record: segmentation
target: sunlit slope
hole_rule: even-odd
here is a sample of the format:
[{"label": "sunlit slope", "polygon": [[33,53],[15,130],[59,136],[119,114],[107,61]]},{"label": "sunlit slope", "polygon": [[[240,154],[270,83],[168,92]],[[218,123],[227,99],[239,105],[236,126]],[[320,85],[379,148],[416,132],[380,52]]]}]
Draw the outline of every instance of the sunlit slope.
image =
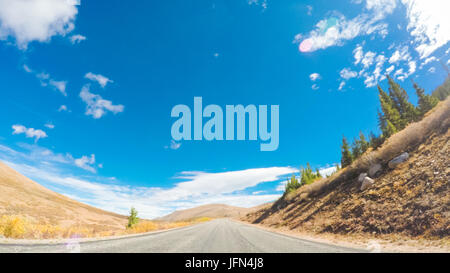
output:
[{"label": "sunlit slope", "polygon": [[[351,165],[332,176],[302,187],[293,192],[285,195],[272,205],[265,207],[242,218],[250,222],[276,227],[286,227],[297,231],[328,232],[342,234],[393,235],[404,235],[410,237],[449,238],[450,230],[450,97],[441,102],[420,121],[411,124],[401,131],[392,136],[377,150],[367,152]],[[375,183],[365,189],[357,178],[363,173],[368,173]],[[403,153],[408,153],[407,160],[394,167],[389,162]],[[382,169],[375,174],[370,175],[370,168],[379,163]]]},{"label": "sunlit slope", "polygon": [[158,219],[164,221],[181,221],[193,219],[202,217],[217,218],[232,218],[239,217],[243,216],[251,210],[251,209],[244,208],[225,205],[223,204],[211,204],[209,205],[205,205],[189,209],[183,210],[179,210]]},{"label": "sunlit slope", "polygon": [[63,227],[80,225],[92,227],[101,230],[105,230],[124,229],[127,220],[126,217],[99,209],[73,200],[60,194],[54,192],[44,187],[22,175],[0,161],[0,215],[11,215],[24,217],[35,222],[62,226]]}]

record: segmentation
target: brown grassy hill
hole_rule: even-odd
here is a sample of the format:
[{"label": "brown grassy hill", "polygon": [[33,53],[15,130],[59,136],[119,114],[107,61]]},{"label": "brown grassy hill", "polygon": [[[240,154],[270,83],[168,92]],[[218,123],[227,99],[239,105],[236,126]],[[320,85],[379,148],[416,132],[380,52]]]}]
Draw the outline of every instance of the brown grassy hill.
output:
[{"label": "brown grassy hill", "polygon": [[81,226],[95,229],[96,231],[125,229],[124,228],[128,219],[124,216],[102,210],[73,200],[60,194],[54,192],[27,178],[6,165],[0,162],[0,216],[5,215],[12,215],[24,217],[34,223],[47,224],[55,226],[67,227],[72,226]]},{"label": "brown grassy hill", "polygon": [[189,220],[202,217],[217,218],[223,218],[228,217],[232,218],[241,217],[248,213],[251,209],[244,208],[231,206],[222,204],[210,204],[184,210],[179,210],[158,219],[162,221],[172,221],[170,222],[178,221],[182,221]]},{"label": "brown grassy hill", "polygon": [[[394,235],[419,238],[438,239],[449,239],[450,232],[450,96],[429,113],[420,122],[414,123],[391,137],[377,150],[368,152],[348,167],[330,177],[302,187],[284,196],[272,205],[267,206],[242,218],[247,221],[273,227],[283,227],[291,230],[320,233],[375,235]],[[362,192],[357,178],[359,174],[366,171],[375,163],[382,164],[382,171],[374,177],[375,184]],[[410,158],[393,170],[388,167],[386,163],[403,152],[409,152]]]}]

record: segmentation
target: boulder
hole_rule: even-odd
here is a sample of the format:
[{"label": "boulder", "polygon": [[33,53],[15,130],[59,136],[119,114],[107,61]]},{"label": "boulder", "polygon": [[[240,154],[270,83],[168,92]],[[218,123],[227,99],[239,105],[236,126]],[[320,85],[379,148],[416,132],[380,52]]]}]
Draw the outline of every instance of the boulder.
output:
[{"label": "boulder", "polygon": [[361,185],[360,190],[363,191],[372,186],[375,182],[372,178],[368,177],[365,177]]},{"label": "boulder", "polygon": [[373,164],[369,169],[368,173],[370,177],[374,177],[382,168],[381,164],[377,163],[375,164]]},{"label": "boulder", "polygon": [[398,166],[400,164],[404,162],[409,158],[409,154],[406,152],[405,152],[391,160],[388,164],[388,165],[390,168],[394,168]]},{"label": "boulder", "polygon": [[362,183],[365,178],[366,176],[367,178],[367,173],[361,173],[358,178],[358,182]]}]

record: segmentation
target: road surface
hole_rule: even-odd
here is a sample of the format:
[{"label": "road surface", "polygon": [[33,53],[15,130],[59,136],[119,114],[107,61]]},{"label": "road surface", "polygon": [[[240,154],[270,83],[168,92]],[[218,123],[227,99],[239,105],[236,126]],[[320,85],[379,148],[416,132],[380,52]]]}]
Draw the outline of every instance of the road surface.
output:
[{"label": "road surface", "polygon": [[197,225],[168,231],[157,233],[118,239],[83,242],[79,243],[75,241],[63,244],[51,245],[12,245],[0,244],[0,253],[9,252],[85,252],[89,253],[104,252],[118,252],[122,253],[129,252],[151,252],[174,253],[215,253],[219,252],[242,253],[254,253],[267,252],[271,253],[310,252],[356,252],[365,251],[309,241],[271,232],[252,226],[226,219],[218,219]]}]

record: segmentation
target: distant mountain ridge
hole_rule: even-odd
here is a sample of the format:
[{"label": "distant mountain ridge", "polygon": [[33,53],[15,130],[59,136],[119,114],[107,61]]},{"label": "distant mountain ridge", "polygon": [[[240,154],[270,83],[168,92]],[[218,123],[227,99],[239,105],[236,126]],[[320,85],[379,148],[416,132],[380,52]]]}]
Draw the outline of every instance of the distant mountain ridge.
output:
[{"label": "distant mountain ridge", "polygon": [[219,218],[237,218],[242,217],[252,210],[252,208],[245,208],[232,206],[221,204],[207,204],[209,205],[204,205],[193,208],[182,210],[178,210],[168,215],[158,218],[157,220],[172,222],[175,221],[183,221],[202,217]]}]

